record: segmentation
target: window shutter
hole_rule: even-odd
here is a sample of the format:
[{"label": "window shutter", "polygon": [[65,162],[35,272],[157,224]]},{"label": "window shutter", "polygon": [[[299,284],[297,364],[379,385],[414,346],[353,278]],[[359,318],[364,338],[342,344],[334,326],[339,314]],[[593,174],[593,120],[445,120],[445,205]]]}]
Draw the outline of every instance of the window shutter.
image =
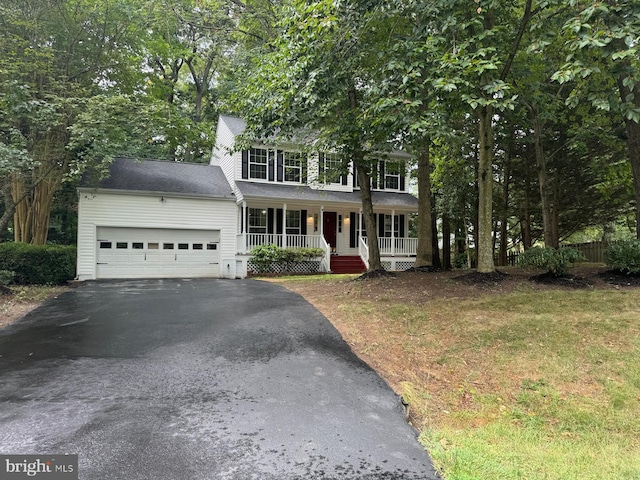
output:
[{"label": "window shutter", "polygon": [[307,235],[307,210],[301,210],[301,215],[300,213],[301,219],[301,225],[300,223],[301,231],[301,235]]},{"label": "window shutter", "polygon": [[274,232],[274,209],[270,207],[267,211],[267,233],[269,234],[273,234]]},{"label": "window shutter", "polygon": [[385,215],[383,214],[379,214],[378,221],[378,233],[379,237],[384,237],[384,230],[385,224],[384,226],[385,220]]},{"label": "window shutter", "polygon": [[403,238],[407,236],[405,232],[405,215],[400,215],[399,224],[399,235],[402,239]]},{"label": "window shutter", "polygon": [[280,234],[284,233],[283,228],[283,209],[277,209],[276,214],[276,234]]},{"label": "window shutter", "polygon": [[248,166],[249,160],[249,151],[247,150],[243,150],[242,153],[242,178],[244,179],[248,179],[249,175],[249,164]]},{"label": "window shutter", "polygon": [[279,182],[283,182],[284,167],[283,164],[283,155],[282,151],[277,151],[277,181]]},{"label": "window shutter", "polygon": [[348,177],[346,173],[341,175],[341,184],[345,186],[348,184]]},{"label": "window shutter", "polygon": [[355,248],[358,246],[357,243],[357,230],[356,232],[357,227],[356,222],[357,224],[357,214],[354,212],[350,212],[350,248]]},{"label": "window shutter", "polygon": [[384,189],[385,187],[385,163],[382,159],[379,163],[379,173],[378,188],[380,189]]},{"label": "window shutter", "polygon": [[406,185],[406,169],[404,165],[402,165],[400,169],[400,189],[401,191],[405,191]]},{"label": "window shutter", "polygon": [[306,185],[307,181],[307,158],[303,157],[302,156],[300,160],[301,162],[301,183]]},{"label": "window shutter", "polygon": [[269,150],[268,157],[268,180],[271,181],[275,181],[274,170],[275,169],[273,152]]}]

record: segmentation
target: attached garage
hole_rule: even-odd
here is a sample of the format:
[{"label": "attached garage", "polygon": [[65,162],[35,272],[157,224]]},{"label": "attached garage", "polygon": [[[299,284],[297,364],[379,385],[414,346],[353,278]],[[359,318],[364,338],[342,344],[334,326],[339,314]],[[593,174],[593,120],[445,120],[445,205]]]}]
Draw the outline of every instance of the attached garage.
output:
[{"label": "attached garage", "polygon": [[151,161],[140,162],[121,158],[111,166],[110,177],[99,182],[95,188],[85,182],[79,191],[78,236],[78,280],[103,279],[227,277],[235,278],[236,231],[237,227],[235,198],[227,181],[219,166]]},{"label": "attached garage", "polygon": [[97,227],[97,251],[96,278],[161,278],[184,277],[219,277],[220,253],[220,230],[194,230],[178,229]]}]

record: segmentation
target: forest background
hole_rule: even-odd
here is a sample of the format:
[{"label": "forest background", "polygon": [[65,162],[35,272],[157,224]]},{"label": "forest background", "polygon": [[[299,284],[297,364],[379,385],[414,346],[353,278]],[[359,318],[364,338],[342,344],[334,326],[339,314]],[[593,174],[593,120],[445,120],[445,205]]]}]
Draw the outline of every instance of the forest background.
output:
[{"label": "forest background", "polygon": [[430,239],[419,258],[425,265],[440,262],[436,238],[450,238],[454,263],[472,247],[479,271],[492,272],[495,263],[505,264],[508,252],[526,250],[537,242],[556,248],[563,241],[612,240],[640,235],[640,132],[639,57],[640,3],[633,1],[435,0],[431,2],[403,1],[179,0],[0,0],[0,241],[75,244],[76,188],[83,173],[103,175],[115,156],[190,162],[209,162],[219,113],[235,114],[248,120],[248,135],[290,135],[304,127],[316,132],[314,148],[331,149],[356,164],[357,174],[372,175],[367,159],[399,147],[411,151],[420,207],[415,234]]}]

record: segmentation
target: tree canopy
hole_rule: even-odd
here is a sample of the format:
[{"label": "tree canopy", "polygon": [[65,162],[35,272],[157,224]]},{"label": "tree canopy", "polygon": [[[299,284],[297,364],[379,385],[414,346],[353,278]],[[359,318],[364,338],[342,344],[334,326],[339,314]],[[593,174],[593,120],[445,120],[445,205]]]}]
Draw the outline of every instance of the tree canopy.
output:
[{"label": "tree canopy", "polygon": [[400,149],[412,153],[419,189],[419,265],[433,264],[433,226],[454,234],[457,254],[473,246],[480,272],[492,272],[496,258],[503,263],[508,250],[528,248],[537,241],[554,246],[585,228],[596,227],[607,233],[615,225],[626,225],[640,233],[640,97],[638,93],[640,9],[634,0],[613,2],[541,0],[414,1],[182,0],[167,3],[154,0],[80,0],[34,1],[0,0],[0,132],[0,235],[24,242],[46,243],[50,213],[65,186],[87,170],[105,172],[113,157],[157,158],[172,161],[209,161],[218,112],[237,114],[247,121],[246,138],[279,136],[299,143],[304,148],[337,152],[345,170],[352,161],[360,180],[369,245],[377,245],[367,176],[371,174],[369,159]]}]

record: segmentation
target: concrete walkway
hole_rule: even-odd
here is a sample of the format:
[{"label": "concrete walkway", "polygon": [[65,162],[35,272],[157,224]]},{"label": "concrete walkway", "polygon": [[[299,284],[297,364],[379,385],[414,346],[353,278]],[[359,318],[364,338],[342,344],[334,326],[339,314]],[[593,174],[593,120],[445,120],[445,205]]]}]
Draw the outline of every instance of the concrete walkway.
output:
[{"label": "concrete walkway", "polygon": [[399,399],[374,371],[356,357],[327,320],[301,297],[265,281],[201,280],[157,280],[85,283],[34,311],[16,324],[0,332],[0,454],[79,454],[80,479],[148,480],[249,479],[438,479],[412,428],[406,424]]}]

